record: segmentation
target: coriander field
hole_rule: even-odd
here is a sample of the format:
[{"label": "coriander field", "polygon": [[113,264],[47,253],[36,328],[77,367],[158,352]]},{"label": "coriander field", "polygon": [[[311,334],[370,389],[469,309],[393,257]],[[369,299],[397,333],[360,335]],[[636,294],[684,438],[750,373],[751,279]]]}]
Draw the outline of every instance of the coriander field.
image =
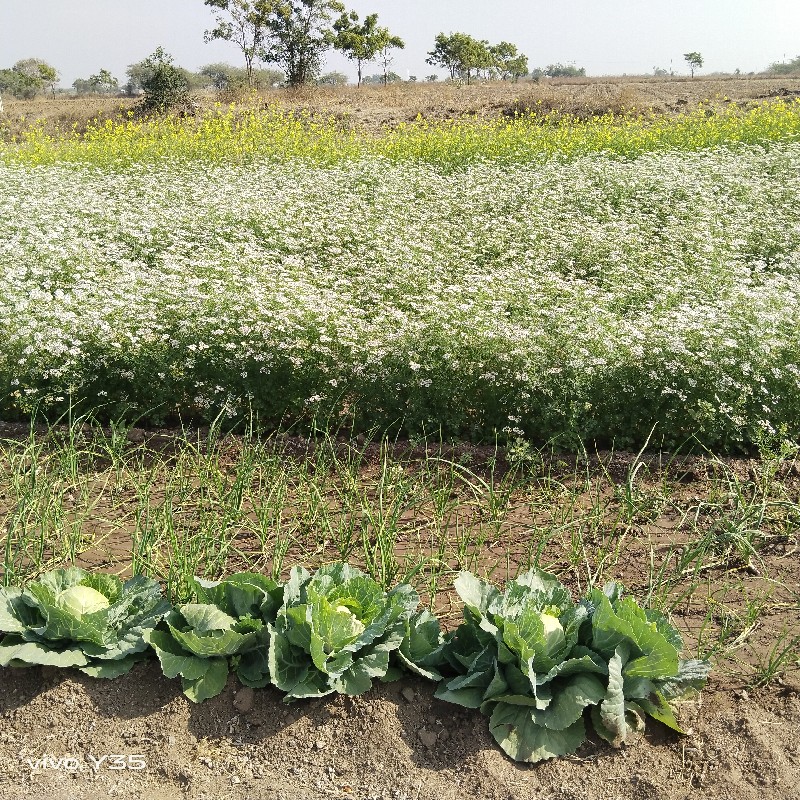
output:
[{"label": "coriander field", "polygon": [[[748,142],[738,141],[730,114],[717,119],[732,140],[704,148],[694,144],[719,135],[705,117],[662,124],[660,145],[638,153],[582,148],[521,152],[527,125],[531,149],[547,135],[535,120],[473,129],[469,136],[486,144],[486,157],[476,144],[458,167],[442,158],[468,137],[454,126],[393,133],[355,153],[352,134],[342,135],[333,158],[335,130],[311,126],[305,152],[224,157],[235,131],[229,127],[215,159],[202,157],[174,122],[144,130],[109,126],[81,143],[41,139],[6,147],[0,162],[0,411],[7,419],[89,405],[111,419],[126,413],[154,422],[255,417],[266,427],[322,420],[328,425],[489,440],[498,434],[573,447],[583,440],[637,448],[649,440],[674,448],[692,437],[717,450],[745,449],[767,437],[800,435],[800,140],[786,120],[798,107],[781,105],[773,112],[783,125],[765,125],[760,144],[750,114]],[[623,123],[612,135],[632,143],[653,133],[647,120]],[[550,136],[569,143],[587,135],[554,123]],[[171,138],[176,157],[155,156],[148,148]],[[491,145],[514,136],[517,158]],[[437,158],[420,156],[423,140],[439,150]]]}]

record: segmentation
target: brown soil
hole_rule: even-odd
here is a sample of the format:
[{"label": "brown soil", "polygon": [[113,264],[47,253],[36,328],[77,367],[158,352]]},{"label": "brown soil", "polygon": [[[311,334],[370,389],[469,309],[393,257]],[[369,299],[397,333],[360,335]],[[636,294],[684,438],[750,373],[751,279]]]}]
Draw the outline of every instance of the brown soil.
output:
[{"label": "brown soil", "polygon": [[[720,76],[689,78],[607,77],[544,80],[540,82],[456,84],[446,83],[402,83],[383,86],[310,87],[292,90],[278,89],[260,93],[254,98],[258,105],[277,105],[294,112],[307,112],[335,118],[343,128],[373,132],[413,121],[419,117],[430,120],[460,119],[466,117],[495,118],[529,110],[544,113],[551,111],[567,113],[583,118],[609,113],[626,114],[652,110],[658,113],[681,113],[704,101],[718,106],[733,101],[745,106],[766,99],[780,97],[789,99],[800,96],[800,76]],[[18,135],[36,120],[43,120],[47,132],[76,130],[82,133],[89,121],[125,117],[137,104],[137,99],[59,96],[55,99],[42,97],[27,101],[4,97],[5,114],[0,116],[0,138]],[[226,92],[219,95],[207,94],[196,97],[199,109],[212,108],[215,102],[251,104],[254,99],[243,93]]]},{"label": "brown soil", "polygon": [[[574,756],[534,766],[513,764],[493,743],[485,717],[433,699],[433,686],[415,679],[379,687],[360,698],[335,698],[284,706],[275,690],[241,691],[232,678],[224,694],[197,707],[182,696],[178,682],[163,679],[154,663],[139,665],[130,675],[113,681],[94,680],[68,670],[0,670],[0,800],[27,798],[96,800],[100,798],[298,800],[335,797],[374,800],[485,798],[489,800],[545,800],[723,798],[800,800],[800,680],[796,652],[771,676],[766,676],[780,636],[800,636],[796,505],[800,484],[796,458],[783,461],[774,473],[773,491],[764,500],[776,507],[760,521],[743,518],[726,489],[735,484],[747,495],[762,481],[766,466],[755,459],[676,458],[618,453],[597,453],[586,461],[556,454],[531,467],[526,480],[511,492],[494,535],[482,540],[470,568],[501,582],[525,566],[538,531],[558,531],[543,542],[539,563],[557,571],[577,596],[585,586],[588,568],[622,582],[641,600],[648,589],[651,570],[665,569],[673,577],[664,584],[673,618],[692,653],[720,646],[709,686],[700,696],[679,705],[679,719],[689,734],[682,738],[651,721],[644,738],[618,751],[593,738]],[[130,556],[130,525],[122,518],[109,537],[89,546],[78,559],[83,566],[124,572]],[[474,474],[487,476],[491,463],[500,475],[510,467],[494,449],[460,445],[441,453],[445,458],[468,463]],[[296,538],[284,563],[313,565],[336,558],[313,527]],[[182,446],[172,431],[130,431],[130,449],[146,448],[155,461],[179,455]],[[397,543],[398,557],[425,547],[419,528],[434,525],[419,506],[406,512]],[[481,523],[481,507],[454,496],[453,530]],[[359,480],[368,487],[382,460],[381,446],[359,443],[364,458]],[[739,552],[729,526],[740,523],[759,528],[750,559]],[[235,471],[244,444],[228,436],[215,454],[221,468]],[[709,551],[682,574],[675,566],[700,535],[709,536]],[[424,449],[398,442],[390,455],[411,470],[425,459]],[[457,623],[447,578],[434,601],[448,628]],[[124,498],[109,502],[100,492],[96,524],[121,512]],[[309,444],[289,437],[280,445],[287,458],[307,459]],[[620,492],[634,469],[637,508],[628,516]],[[174,512],[190,526],[201,505],[191,498]],[[7,442],[26,438],[27,427],[4,423],[0,432]],[[230,562],[226,569],[270,567],[254,550],[243,563]],[[45,757],[74,759],[71,770],[36,763]],[[239,554],[247,554],[253,535],[236,531]],[[303,514],[300,496],[287,499],[287,513]],[[136,766],[139,756],[147,763],[143,770],[111,769],[110,765]],[[97,486],[109,483],[102,467],[95,462]],[[576,537],[593,557],[573,552]],[[123,760],[106,759],[95,771],[91,760],[114,755]]]},{"label": "brown soil", "polygon": [[[4,671],[0,688],[0,799],[97,800],[110,797],[143,800],[224,800],[317,800],[321,798],[358,798],[362,800],[459,800],[472,797],[488,800],[624,800],[676,800],[681,797],[751,800],[800,799],[800,681],[795,679],[759,692],[737,690],[714,679],[700,697],[681,705],[679,716],[689,734],[683,738],[651,722],[643,738],[619,751],[595,740],[586,742],[575,756],[532,766],[514,764],[493,744],[485,717],[433,699],[431,685],[414,679],[382,686],[359,698],[337,698],[283,705],[273,690],[256,691],[252,700],[230,683],[221,696],[196,707],[181,694],[178,684],[162,678],[154,664],[143,664],[126,677],[109,682],[64,672],[44,673],[38,669]],[[75,759],[68,770],[34,765],[45,756]],[[144,769],[110,769],[107,764],[137,766],[144,760]],[[105,755],[122,757],[92,767]]]}]

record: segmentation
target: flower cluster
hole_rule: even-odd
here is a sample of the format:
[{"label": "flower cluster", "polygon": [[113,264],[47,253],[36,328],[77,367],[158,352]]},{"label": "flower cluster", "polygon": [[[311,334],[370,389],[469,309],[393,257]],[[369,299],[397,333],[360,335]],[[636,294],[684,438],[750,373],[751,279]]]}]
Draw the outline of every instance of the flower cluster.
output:
[{"label": "flower cluster", "polygon": [[324,165],[298,160],[219,164],[191,161],[109,167],[65,163],[0,165],[0,414],[22,416],[36,407],[57,411],[80,399],[103,406],[110,416],[131,408],[152,418],[255,414],[267,424],[319,415],[363,429],[375,425],[471,437],[504,431],[511,436],[597,438],[625,446],[643,442],[655,424],[658,438],[674,444],[693,434],[711,446],[741,447],[765,431],[800,436],[800,144],[788,142],[703,150],[655,152],[625,161],[598,154],[536,163],[478,162],[448,173],[428,164],[371,156]]}]

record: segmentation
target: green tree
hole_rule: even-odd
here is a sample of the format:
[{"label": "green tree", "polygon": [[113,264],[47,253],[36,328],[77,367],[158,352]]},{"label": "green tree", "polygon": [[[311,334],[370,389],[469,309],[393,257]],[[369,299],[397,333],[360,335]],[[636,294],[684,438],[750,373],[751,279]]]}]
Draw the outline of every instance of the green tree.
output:
[{"label": "green tree", "polygon": [[118,90],[119,86],[118,80],[112,76],[108,70],[101,69],[99,73],[91,76],[87,79],[76,79],[72,85],[78,95],[87,94],[111,94]]},{"label": "green tree", "polygon": [[703,65],[703,58],[699,52],[690,52],[684,54],[684,58],[690,68],[691,76],[693,79],[695,70],[701,68]]},{"label": "green tree", "polygon": [[378,14],[370,14],[360,24],[358,14],[353,11],[349,13],[343,13],[333,26],[336,36],[334,43],[335,48],[342,51],[348,59],[356,62],[357,69],[358,85],[362,84],[362,72],[364,63],[375,60],[379,53],[394,48],[403,48],[405,44],[401,38],[391,35],[387,28],[378,26]]},{"label": "green tree", "polygon": [[94,92],[101,94],[110,94],[116,92],[119,87],[119,82],[107,69],[101,69],[99,73],[90,76],[88,82]]},{"label": "green tree", "polygon": [[777,75],[790,75],[800,73],[800,56],[799,56],[788,62],[773,62],[768,68],[768,72]]},{"label": "green tree", "polygon": [[201,79],[200,88],[204,89],[211,88],[218,91],[229,89],[241,89],[245,87],[257,89],[266,89],[283,82],[285,78],[281,72],[271,69],[262,69],[254,68],[249,75],[245,68],[235,66],[227,63],[220,62],[203,66],[197,74]]},{"label": "green tree", "polygon": [[185,71],[174,65],[172,56],[159,46],[154,53],[140,63],[142,69],[143,79],[142,86],[145,96],[143,107],[145,111],[154,111],[165,112],[176,106],[187,103],[189,99],[189,80]]},{"label": "green tree", "polygon": [[57,70],[42,59],[31,58],[18,61],[10,70],[2,70],[2,76],[0,76],[0,90],[10,91],[15,97],[23,99],[30,99],[47,86],[55,97],[55,88],[59,76]]},{"label": "green tree", "polygon": [[501,80],[511,80],[515,81],[528,74],[528,58],[519,52],[515,44],[503,41],[496,45],[490,46],[489,51],[492,58],[492,65]]},{"label": "green tree", "polygon": [[277,0],[267,24],[268,29],[260,55],[262,61],[278,65],[284,70],[287,82],[291,87],[311,83],[320,73],[323,54],[334,45],[336,34],[330,25],[334,15],[344,13],[345,7],[339,0]]},{"label": "green tree", "polygon": [[479,41],[464,33],[452,33],[448,35],[442,33],[436,36],[434,50],[428,53],[427,63],[433,66],[438,66],[449,71],[451,79],[457,76],[464,77],[470,83],[473,70],[477,73],[482,69],[489,69],[494,65],[487,41],[483,40]]},{"label": "green tree", "polygon": [[173,58],[159,46],[154,53],[146,59],[128,66],[126,73],[128,80],[123,87],[127,94],[134,96],[145,93],[147,84],[152,80],[158,67],[163,64],[167,64],[178,73],[185,83],[187,92],[202,89],[207,83],[207,78],[173,64]]},{"label": "green tree", "polygon": [[346,74],[336,71],[335,71],[322,74],[316,81],[317,84],[323,86],[343,86],[348,84],[348,77]]},{"label": "green tree", "polygon": [[0,92],[4,92],[10,94],[18,99],[32,99],[41,88],[41,82],[12,69],[4,69],[0,71]]},{"label": "green tree", "polygon": [[252,89],[254,85],[254,62],[259,59],[266,40],[271,15],[279,4],[274,0],[203,0],[213,11],[217,26],[205,32],[205,41],[222,40],[232,42],[242,51],[245,61],[245,69],[247,84]]}]

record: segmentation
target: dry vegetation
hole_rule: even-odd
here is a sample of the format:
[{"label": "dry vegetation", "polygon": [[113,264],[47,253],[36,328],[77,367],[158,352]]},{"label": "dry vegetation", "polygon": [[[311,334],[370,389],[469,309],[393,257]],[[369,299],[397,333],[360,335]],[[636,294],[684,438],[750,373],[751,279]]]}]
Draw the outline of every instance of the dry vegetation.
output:
[{"label": "dry vegetation", "polygon": [[[706,79],[627,77],[556,79],[539,82],[458,84],[454,83],[402,83],[383,86],[311,87],[291,90],[278,89],[258,94],[258,103],[335,118],[344,128],[360,127],[370,131],[421,118],[432,120],[455,119],[472,116],[484,119],[533,110],[545,112],[558,110],[580,118],[611,113],[623,115],[651,110],[658,113],[679,113],[702,102],[746,104],[767,98],[800,96],[800,77],[735,77],[726,76]],[[0,133],[6,137],[17,135],[36,120],[44,120],[46,131],[84,130],[90,121],[124,117],[137,105],[136,98],[59,96],[55,99],[42,97],[31,100],[4,99],[5,113],[0,119]],[[225,92],[198,98],[200,109],[219,103],[247,101],[247,94]]]}]

